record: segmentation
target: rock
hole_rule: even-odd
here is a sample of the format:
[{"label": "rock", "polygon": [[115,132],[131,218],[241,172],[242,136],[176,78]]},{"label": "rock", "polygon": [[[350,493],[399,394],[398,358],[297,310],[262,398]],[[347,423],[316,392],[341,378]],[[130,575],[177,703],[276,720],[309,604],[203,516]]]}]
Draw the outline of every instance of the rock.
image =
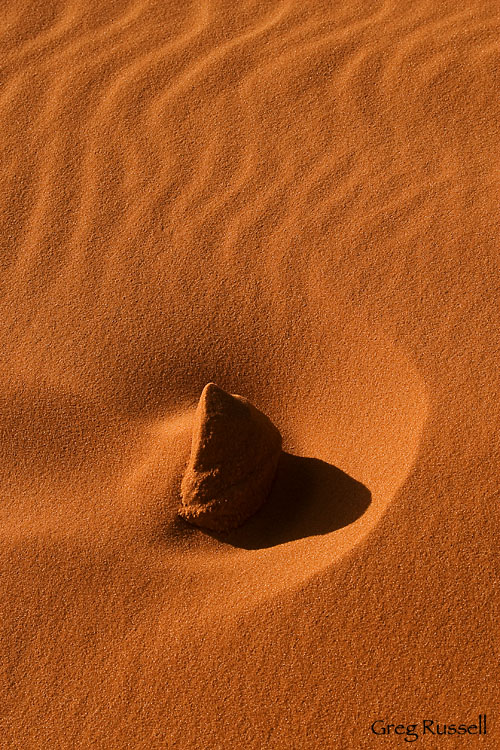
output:
[{"label": "rock", "polygon": [[191,453],[181,486],[181,506],[178,514],[192,524],[217,531],[225,531],[238,526],[259,509],[269,494],[281,452],[282,438],[278,430],[269,419],[246,399],[237,395],[231,395],[213,383],[208,383],[203,390],[196,411],[193,430]]}]

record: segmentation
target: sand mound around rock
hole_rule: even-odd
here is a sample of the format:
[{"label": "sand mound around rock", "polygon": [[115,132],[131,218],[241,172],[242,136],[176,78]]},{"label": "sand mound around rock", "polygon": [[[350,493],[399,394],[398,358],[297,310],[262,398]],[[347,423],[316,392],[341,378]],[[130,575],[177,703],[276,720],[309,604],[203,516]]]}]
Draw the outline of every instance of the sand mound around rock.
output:
[{"label": "sand mound around rock", "polygon": [[194,525],[218,531],[228,530],[240,525],[262,505],[269,493],[274,477],[281,450],[282,440],[280,432],[267,417],[243,397],[229,394],[213,383],[208,383],[203,390],[196,412],[193,430],[191,453],[181,486],[181,504],[179,515]]}]

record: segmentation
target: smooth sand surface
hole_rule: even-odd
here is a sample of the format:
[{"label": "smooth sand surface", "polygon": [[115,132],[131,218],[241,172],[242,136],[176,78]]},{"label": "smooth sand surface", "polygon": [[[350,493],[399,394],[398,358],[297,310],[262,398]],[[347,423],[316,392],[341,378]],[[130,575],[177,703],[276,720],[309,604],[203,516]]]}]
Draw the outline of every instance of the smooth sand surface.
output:
[{"label": "smooth sand surface", "polygon": [[[500,301],[499,244],[500,6],[496,0],[338,0],[244,0],[108,0],[8,1],[1,7],[0,340],[1,633],[0,744],[2,750],[240,749],[335,750],[406,746],[402,736],[374,737],[371,722],[475,722],[480,712],[489,716],[488,737],[440,737],[447,748],[499,748],[497,638]],[[242,528],[223,537],[190,527],[176,517],[196,402],[209,381],[251,400],[282,432],[284,449],[269,502]]]}]

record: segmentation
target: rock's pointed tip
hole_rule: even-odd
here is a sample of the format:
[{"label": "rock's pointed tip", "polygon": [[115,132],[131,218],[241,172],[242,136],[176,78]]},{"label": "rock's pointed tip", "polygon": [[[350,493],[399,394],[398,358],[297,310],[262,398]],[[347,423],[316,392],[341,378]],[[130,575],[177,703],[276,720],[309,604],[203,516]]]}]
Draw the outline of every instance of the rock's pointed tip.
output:
[{"label": "rock's pointed tip", "polygon": [[215,383],[216,382],[210,381],[204,386],[202,393],[205,392],[215,389],[219,389],[220,391],[220,387]]},{"label": "rock's pointed tip", "polygon": [[203,415],[214,412],[231,412],[241,400],[241,398],[229,393],[213,382],[209,382],[204,387],[200,396],[198,404],[198,414]]},{"label": "rock's pointed tip", "polygon": [[208,382],[204,387],[201,394],[200,398],[205,400],[222,393],[229,395],[221,388],[217,384],[213,382]]}]

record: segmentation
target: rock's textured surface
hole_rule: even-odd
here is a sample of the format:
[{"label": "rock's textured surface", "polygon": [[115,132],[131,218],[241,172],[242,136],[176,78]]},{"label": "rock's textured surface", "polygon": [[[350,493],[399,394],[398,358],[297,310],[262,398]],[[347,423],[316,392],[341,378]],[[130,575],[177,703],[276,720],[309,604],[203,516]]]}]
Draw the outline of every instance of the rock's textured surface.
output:
[{"label": "rock's textured surface", "polygon": [[190,458],[182,481],[181,492],[182,501],[179,513],[184,519],[198,526],[220,531],[228,530],[241,524],[259,508],[265,500],[271,488],[281,450],[282,439],[278,430],[267,417],[243,397],[229,394],[213,383],[209,383],[202,391],[195,417]]}]

